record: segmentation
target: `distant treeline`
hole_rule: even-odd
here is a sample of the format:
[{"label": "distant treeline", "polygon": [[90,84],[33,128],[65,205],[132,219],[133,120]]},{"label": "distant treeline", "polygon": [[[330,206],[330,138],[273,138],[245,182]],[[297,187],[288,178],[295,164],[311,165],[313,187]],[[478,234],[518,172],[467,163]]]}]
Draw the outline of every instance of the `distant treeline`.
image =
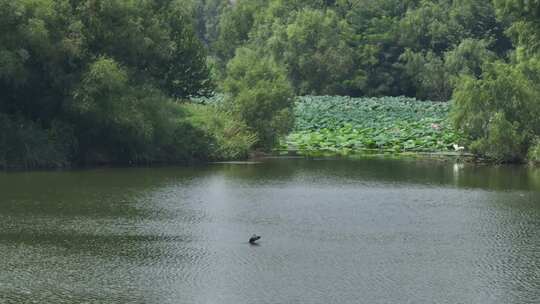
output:
[{"label": "distant treeline", "polygon": [[485,64],[506,57],[513,48],[512,42],[505,33],[511,23],[508,18],[498,18],[496,8],[490,1],[482,0],[333,0],[238,0],[233,4],[226,0],[192,0],[197,32],[207,46],[218,78],[227,76],[226,67],[228,62],[237,55],[239,49],[246,48],[259,53],[261,57],[269,56],[286,69],[288,77],[297,95],[397,96],[402,95],[438,101],[450,100],[458,76],[463,75],[479,76]]},{"label": "distant treeline", "polygon": [[220,83],[230,77],[229,69],[250,56],[274,62],[284,71],[295,95],[406,96],[437,101],[454,100],[452,118],[457,128],[467,136],[466,145],[471,151],[497,161],[540,161],[540,54],[540,2],[519,0],[247,0],[192,0],[197,32],[202,41],[208,46],[213,77]]},{"label": "distant treeline", "polygon": [[[504,0],[235,0],[0,0],[0,167],[66,166],[71,164],[179,162],[243,157],[252,149],[271,149],[279,137],[288,132],[293,124],[292,107],[295,95],[407,96],[438,101],[453,100],[452,120],[468,141],[464,144],[474,152],[499,161],[540,160],[540,106],[540,5],[538,1]],[[186,100],[215,93],[224,93],[225,99],[220,104],[204,105],[187,104]]]}]

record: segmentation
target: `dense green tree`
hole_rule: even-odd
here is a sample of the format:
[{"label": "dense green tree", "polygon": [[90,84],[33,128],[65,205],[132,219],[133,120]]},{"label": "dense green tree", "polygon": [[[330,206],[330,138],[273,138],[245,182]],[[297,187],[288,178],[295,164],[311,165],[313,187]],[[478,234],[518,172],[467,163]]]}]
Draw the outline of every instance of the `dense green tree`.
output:
[{"label": "dense green tree", "polygon": [[455,48],[446,52],[441,56],[437,56],[434,52],[429,51],[425,54],[420,52],[415,52],[410,49],[406,49],[400,59],[405,63],[403,66],[405,72],[414,82],[417,91],[416,95],[421,98],[430,100],[445,101],[451,98],[456,83],[461,76],[468,75],[478,77],[482,74],[482,69],[485,64],[492,62],[497,58],[496,54],[489,49],[489,43],[483,40],[465,39]]},{"label": "dense green tree", "polygon": [[433,52],[429,51],[425,54],[417,52],[408,49],[399,57],[406,62],[404,69],[405,73],[410,77],[414,84],[416,89],[416,96],[423,99],[438,101],[445,101],[449,99],[452,93],[451,78],[448,70],[445,66],[444,59],[437,55]]},{"label": "dense green tree", "polygon": [[208,95],[212,93],[213,87],[210,77],[210,72],[206,64],[206,51],[196,36],[189,17],[185,15],[181,1],[176,1],[169,6],[164,17],[169,26],[170,48],[167,55],[164,60],[156,65],[165,71],[157,70],[154,78],[164,77],[161,85],[169,94],[177,98],[182,98],[188,96],[193,96]]},{"label": "dense green tree", "polygon": [[[180,113],[171,111],[170,105],[174,99],[206,94],[213,89],[209,79],[205,49],[196,36],[190,13],[180,0],[151,1],[147,0],[128,1],[92,0],[60,0],[14,1],[0,0],[0,113],[7,128],[1,131],[27,135],[21,144],[6,139],[0,148],[5,164],[32,160],[33,165],[43,165],[34,161],[34,155],[39,154],[40,146],[43,155],[52,155],[49,163],[66,163],[70,160],[110,161],[158,160],[165,157],[177,160],[182,158],[155,152],[166,146],[183,147],[174,143],[175,134],[194,134],[191,126],[172,123]],[[13,147],[33,147],[19,152],[24,158],[16,158]],[[9,122],[25,121],[24,125]],[[178,156],[182,149],[175,149]]]},{"label": "dense green tree", "polygon": [[378,1],[361,0],[357,1],[349,0],[340,0],[336,9],[342,13],[353,29],[351,35],[347,38],[347,42],[354,47],[356,55],[357,69],[364,71],[366,78],[364,89],[358,95],[378,96],[383,95],[402,95],[409,91],[409,85],[403,81],[402,73],[396,63],[403,51],[403,47],[398,44],[400,32],[399,28],[401,19],[408,9],[414,7],[415,1],[386,0]]},{"label": "dense green tree", "polygon": [[297,13],[289,24],[275,31],[270,39],[268,46],[271,52],[287,69],[289,78],[299,94],[345,94],[361,88],[363,84],[363,75],[361,70],[355,69],[354,54],[353,48],[348,45],[342,35],[349,30],[348,25],[344,20],[340,20],[335,12],[310,9],[305,9]]},{"label": "dense green tree", "polygon": [[494,59],[494,54],[501,56],[505,54],[511,46],[504,34],[504,25],[496,19],[494,7],[480,0],[461,0],[457,1],[421,1],[417,8],[408,10],[400,25],[400,40],[406,51],[399,57],[407,75],[412,81],[416,97],[445,101],[451,97],[457,75],[473,73],[478,76],[481,72],[481,66],[487,61]]},{"label": "dense green tree", "polygon": [[194,21],[196,32],[200,40],[207,46],[211,46],[211,44],[217,40],[219,33],[219,29],[218,29],[221,13],[232,3],[228,0],[186,0],[183,4],[188,6],[190,12],[194,17]]},{"label": "dense green tree", "polygon": [[256,15],[265,4],[263,0],[238,0],[232,5],[225,8],[223,14],[221,15],[218,27],[218,38],[212,46],[213,52],[218,59],[219,67],[220,69],[224,70],[227,62],[234,57],[236,49],[242,46],[249,38],[249,34],[253,27],[255,21]]},{"label": "dense green tree", "polygon": [[522,161],[528,157],[536,161],[540,160],[538,152],[540,129],[540,102],[538,98],[540,91],[540,62],[538,38],[540,31],[538,20],[540,5],[537,1],[505,0],[494,0],[495,6],[501,18],[513,23],[508,31],[518,50],[512,55],[509,62],[498,62],[483,66],[481,75],[477,77],[464,77],[459,81],[454,96],[455,101],[454,114],[455,124],[470,138],[472,150],[479,154],[484,155],[499,161]]},{"label": "dense green tree", "polygon": [[[434,98],[438,100],[449,100],[453,87],[453,72],[446,71],[445,56],[467,39],[487,41],[487,50],[503,57],[511,45],[504,35],[505,23],[497,19],[494,6],[482,0],[383,0],[379,1],[359,0],[319,1],[293,0],[251,1],[241,0],[226,9],[221,17],[219,37],[212,52],[216,54],[218,66],[224,67],[234,55],[234,50],[240,47],[248,47],[258,52],[272,55],[274,60],[285,67],[296,94],[321,94],[358,95],[409,95],[421,98]],[[411,66],[421,62],[427,65],[423,70],[424,75],[411,74]],[[437,91],[428,94],[433,87]],[[483,65],[481,61],[474,65]]]},{"label": "dense green tree", "polygon": [[540,23],[539,19],[540,13],[540,4],[536,1],[512,0],[494,0],[495,6],[501,18],[513,23],[511,25],[507,32],[513,40],[517,47],[518,56],[525,57],[534,55],[540,51]]},{"label": "dense green tree", "polygon": [[456,126],[464,132],[471,141],[471,148],[474,152],[494,159],[498,161],[516,161],[523,160],[526,156],[529,148],[540,132],[540,103],[538,99],[540,92],[540,59],[531,59],[516,65],[497,62],[486,67],[481,78],[466,77],[460,81],[454,96],[456,104],[453,114]]},{"label": "dense green tree", "polygon": [[275,144],[280,136],[286,134],[292,126],[293,91],[289,83],[284,69],[277,64],[271,57],[265,56],[247,48],[241,48],[227,66],[227,78],[224,83],[224,89],[229,95],[229,104],[239,116],[258,137],[257,147],[268,150]]}]

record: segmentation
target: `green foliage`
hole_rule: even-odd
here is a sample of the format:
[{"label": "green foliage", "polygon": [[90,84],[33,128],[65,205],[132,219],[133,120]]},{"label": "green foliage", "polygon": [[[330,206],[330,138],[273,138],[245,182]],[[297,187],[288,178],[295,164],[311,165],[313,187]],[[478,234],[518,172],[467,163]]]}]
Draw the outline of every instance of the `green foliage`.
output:
[{"label": "green foliage", "polygon": [[220,17],[224,11],[231,3],[227,0],[185,0],[182,4],[188,6],[192,15],[195,16],[194,20],[196,32],[199,38],[206,46],[210,46],[210,44],[218,39],[219,33],[219,27]]},{"label": "green foliage", "polygon": [[182,1],[175,1],[169,7],[164,17],[168,24],[170,29],[169,36],[170,34],[171,44],[168,56],[157,64],[162,69],[157,69],[155,76],[158,80],[161,76],[163,79],[160,85],[172,96],[176,98],[182,98],[189,96],[210,95],[214,88],[210,78],[210,71],[206,63],[206,51],[195,34],[191,20],[184,10],[184,5]]},{"label": "green foliage", "polygon": [[456,104],[453,113],[453,117],[456,127],[463,131],[471,143],[470,148],[476,153],[500,162],[524,161],[527,157],[534,162],[538,157],[538,135],[540,131],[540,105],[538,98],[540,91],[540,63],[538,37],[540,37],[540,27],[538,21],[540,5],[537,1],[505,0],[495,0],[494,2],[501,19],[512,22],[508,32],[517,47],[511,58],[511,63],[497,62],[477,67],[482,73],[475,72],[473,77],[462,77],[458,82],[454,97]]},{"label": "green foliage", "polygon": [[417,90],[416,95],[423,99],[428,99],[438,101],[447,101],[450,97],[452,93],[452,87],[449,72],[445,65],[444,59],[438,56],[434,53],[430,51],[426,54],[416,53],[408,49],[400,58],[405,62],[404,66],[406,74],[409,75],[414,82]]},{"label": "green foliage", "polygon": [[227,78],[224,83],[224,90],[229,96],[228,102],[236,115],[238,115],[258,137],[257,148],[269,149],[276,143],[279,136],[286,134],[291,126],[292,118],[291,114],[293,102],[293,93],[286,76],[284,69],[279,66],[270,57],[263,57],[249,49],[239,49],[234,59],[227,66]]},{"label": "green foliage", "polygon": [[[32,0],[16,1],[0,0],[0,114],[7,129],[25,139],[18,143],[9,134],[3,135],[17,149],[2,154],[4,166],[13,162],[42,166],[34,157],[40,154],[52,164],[65,164],[71,161],[96,162],[120,161],[128,162],[176,161],[240,156],[252,145],[250,132],[257,135],[255,147],[269,149],[290,130],[295,115],[292,110],[293,96],[311,94],[363,96],[410,96],[422,99],[446,101],[454,94],[456,101],[453,117],[457,128],[466,135],[475,151],[499,161],[523,160],[538,136],[537,105],[539,74],[540,26],[538,1],[510,0],[370,0],[136,0]],[[355,138],[343,141],[345,146],[362,147],[401,150],[445,150],[459,138],[451,128],[433,131],[425,124],[446,125],[444,119],[429,112],[412,120],[396,117],[387,123],[402,131],[388,138],[374,132],[388,126],[365,126],[350,122],[303,130],[327,138],[330,147],[342,147],[342,136]],[[174,101],[211,95],[215,88],[213,78],[227,96],[223,104],[231,110],[223,113],[208,106],[178,107]],[[380,113],[367,111],[362,102],[353,106],[384,121]],[[230,134],[221,133],[220,126],[236,130]],[[373,121],[356,112],[363,121]],[[20,128],[13,122],[25,122]],[[381,107],[388,106],[382,98]],[[237,117],[241,122],[231,123]]]},{"label": "green foliage", "polygon": [[80,143],[81,153],[78,158],[85,161],[120,162],[127,160],[134,162],[173,162],[192,161],[198,159],[206,159],[210,157],[210,148],[213,144],[213,139],[206,133],[187,122],[182,118],[186,115],[182,108],[178,107],[158,90],[149,87],[135,88],[128,85],[126,73],[113,59],[101,58],[94,63],[83,77],[80,87],[75,90],[72,109],[78,121],[77,125],[80,136]]},{"label": "green foliage", "polygon": [[[477,52],[472,56],[466,56],[466,67],[482,66],[486,58],[482,57],[487,51],[501,57],[512,47],[504,35],[505,23],[496,19],[495,9],[492,4],[483,0],[424,0],[383,0],[379,1],[365,0],[315,1],[301,0],[239,0],[224,10],[220,18],[219,35],[211,50],[219,69],[218,77],[226,77],[223,72],[226,65],[233,57],[237,48],[248,48],[265,56],[271,56],[276,63],[286,68],[288,78],[297,95],[322,94],[359,96],[404,95],[445,101],[450,98],[454,85],[455,74],[465,70],[456,60],[447,64],[447,56],[459,56],[466,52]],[[411,73],[412,65],[422,67],[421,73]]]},{"label": "green foliage", "polygon": [[451,76],[451,82],[455,82],[457,78],[463,75],[468,75],[476,77],[479,77],[482,73],[484,66],[495,61],[497,57],[495,53],[489,49],[490,45],[486,40],[464,39],[456,48],[450,51],[446,52],[444,56],[445,66],[446,69]]},{"label": "green foliage", "polygon": [[354,68],[354,50],[342,36],[350,30],[349,25],[344,20],[340,20],[337,14],[331,10],[304,9],[300,11],[293,17],[288,25],[276,29],[270,38],[269,47],[274,58],[283,57],[282,61],[288,72],[289,78],[299,94],[329,94],[333,93],[344,94],[354,91],[359,91],[363,85],[363,71]]},{"label": "green foliage", "polygon": [[399,97],[371,98],[323,97],[304,97],[296,103],[295,110],[296,121],[294,131],[282,143],[282,148],[289,149],[297,149],[304,153],[327,152],[346,154],[362,150],[375,150],[395,152],[413,151],[418,152],[430,152],[455,151],[456,147],[460,140],[459,134],[455,131],[447,120],[447,116],[450,107],[448,103],[421,102],[414,99]]},{"label": "green foliage", "polygon": [[423,50],[427,49],[438,54],[448,49],[459,40],[461,30],[458,24],[453,23],[448,17],[449,9],[449,1],[422,1],[418,8],[407,10],[406,14],[400,22],[400,38],[403,45],[416,50]]},{"label": "green foliage", "polygon": [[32,122],[19,117],[11,117],[0,113],[0,149],[0,168],[6,168],[20,166],[25,168],[40,167],[61,167],[68,164],[71,156],[71,149],[76,146],[72,131],[69,127],[56,122],[49,130],[45,130],[40,126]]},{"label": "green foliage", "polygon": [[225,8],[219,22],[218,29],[218,38],[213,44],[213,53],[219,60],[219,68],[224,71],[226,67],[227,62],[235,56],[236,49],[240,47],[248,40],[250,32],[255,22],[255,16],[260,9],[264,2],[260,0],[240,0],[235,2],[234,6],[229,6]]},{"label": "green foliage", "polygon": [[417,96],[423,99],[439,101],[445,101],[450,99],[457,80],[464,75],[468,75],[477,77],[481,75],[483,66],[494,61],[496,57],[495,53],[489,50],[489,45],[485,40],[464,39],[457,47],[450,51],[445,52],[442,56],[437,56],[434,52],[430,51],[426,54],[415,52],[408,48],[400,57],[403,63],[403,67],[406,73],[414,82],[417,89]]},{"label": "green foliage", "polygon": [[480,79],[466,77],[460,81],[454,96],[455,102],[453,117],[455,125],[468,137],[475,152],[498,161],[513,161],[524,160],[528,149],[532,143],[534,136],[540,132],[540,104],[536,98],[540,93],[538,82],[540,78],[540,60],[532,59],[517,65],[513,65],[497,62],[486,68]]},{"label": "green foliage", "polygon": [[525,149],[525,136],[519,132],[519,124],[515,122],[513,123],[508,121],[502,112],[496,112],[491,118],[487,127],[487,136],[474,141],[471,145],[471,150],[477,154],[484,155],[498,162],[518,161],[523,160]]},{"label": "green foliage", "polygon": [[539,164],[540,162],[540,141],[537,137],[533,142],[534,143],[530,146],[527,157],[529,161],[535,164]]},{"label": "green foliage", "polygon": [[182,106],[188,112],[187,120],[195,127],[202,130],[214,139],[215,143],[210,152],[210,158],[215,160],[232,159],[238,159],[247,157],[250,150],[258,140],[254,133],[247,131],[247,127],[245,123],[239,120],[230,112],[223,107],[215,104],[204,105],[200,104],[186,104]]},{"label": "green foliage", "polygon": [[139,78],[146,83],[150,82],[164,90],[170,95],[177,98],[208,93],[212,88],[208,80],[209,74],[205,61],[206,54],[203,46],[197,38],[189,9],[182,1],[175,0],[161,1],[157,3],[153,1],[127,1],[82,1],[76,8],[82,26],[81,31],[89,50],[93,54],[106,55],[123,64],[134,72],[133,78]]},{"label": "green foliage", "polygon": [[[3,164],[9,166],[23,163],[30,166],[56,165],[71,162],[124,162],[203,159],[209,155],[204,150],[210,143],[206,140],[198,140],[202,133],[186,123],[177,121],[183,114],[178,111],[169,111],[173,99],[209,94],[213,90],[203,44],[197,39],[194,22],[184,1],[176,0],[154,1],[110,1],[62,0],[14,1],[0,0],[0,71],[0,114],[11,119],[24,121],[27,127],[15,128],[13,132],[20,135],[22,141],[14,146],[27,145],[32,153],[20,158],[14,153],[4,153]],[[61,139],[60,130],[71,130],[72,137]],[[14,128],[11,124],[0,132],[5,133]],[[67,147],[57,148],[61,141]],[[35,161],[39,154],[43,161]]]},{"label": "green foliage", "polygon": [[517,46],[518,56],[527,57],[533,56],[540,51],[540,24],[539,20],[540,12],[540,3],[537,1],[513,0],[493,0],[500,17],[513,22],[507,32]]},{"label": "green foliage", "polygon": [[153,129],[152,125],[145,116],[147,110],[143,104],[147,93],[143,93],[143,97],[137,96],[135,90],[129,86],[127,72],[117,64],[114,60],[102,57],[92,64],[84,75],[80,84],[74,91],[72,107],[73,116],[78,120],[78,132],[80,136],[81,151],[87,155],[82,155],[81,159],[88,159],[97,152],[106,155],[116,161],[122,159],[136,159],[140,157],[136,151],[150,141],[153,135]]}]

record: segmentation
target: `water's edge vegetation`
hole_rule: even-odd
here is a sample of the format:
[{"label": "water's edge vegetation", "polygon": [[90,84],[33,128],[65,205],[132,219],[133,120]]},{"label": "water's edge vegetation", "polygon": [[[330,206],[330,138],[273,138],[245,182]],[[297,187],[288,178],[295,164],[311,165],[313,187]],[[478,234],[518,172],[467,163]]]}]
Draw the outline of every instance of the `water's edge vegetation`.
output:
[{"label": "water's edge vegetation", "polygon": [[404,97],[360,98],[322,96],[318,97],[307,96],[299,98],[295,106],[295,126],[291,134],[281,141],[280,149],[297,151],[301,154],[334,153],[340,155],[380,152],[392,153],[413,152],[427,153],[458,152],[464,149],[460,144],[465,140],[455,131],[449,118],[451,103],[446,103],[422,101]]},{"label": "water's edge vegetation", "polygon": [[[304,154],[324,152],[345,155],[359,151],[383,151],[387,153],[448,153],[465,148],[476,156],[495,162],[540,162],[540,27],[538,22],[539,2],[511,0],[434,0],[426,1],[380,0],[338,0],[334,1],[290,0],[215,0],[113,1],[61,0],[18,1],[0,0],[0,168],[50,168],[102,164],[150,164],[203,162],[246,158],[252,151],[294,150]],[[202,104],[195,99],[216,94],[220,102]],[[313,97],[309,96],[352,96],[348,97]],[[412,99],[440,102],[420,102]]]}]

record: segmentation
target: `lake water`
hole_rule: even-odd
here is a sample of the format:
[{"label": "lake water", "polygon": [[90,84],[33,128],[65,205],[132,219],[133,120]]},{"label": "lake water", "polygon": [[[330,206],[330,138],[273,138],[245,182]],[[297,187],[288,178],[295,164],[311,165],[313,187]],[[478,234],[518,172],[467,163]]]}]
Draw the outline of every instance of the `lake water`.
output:
[{"label": "lake water", "polygon": [[[499,167],[460,165],[442,162],[378,159],[346,160],[270,159],[258,164],[222,164],[185,168],[99,169],[61,172],[32,172],[0,173],[0,303],[182,303],[235,303],[431,303],[540,303],[540,170],[521,167]],[[249,245],[247,240],[254,232],[263,236],[258,246]]]}]

